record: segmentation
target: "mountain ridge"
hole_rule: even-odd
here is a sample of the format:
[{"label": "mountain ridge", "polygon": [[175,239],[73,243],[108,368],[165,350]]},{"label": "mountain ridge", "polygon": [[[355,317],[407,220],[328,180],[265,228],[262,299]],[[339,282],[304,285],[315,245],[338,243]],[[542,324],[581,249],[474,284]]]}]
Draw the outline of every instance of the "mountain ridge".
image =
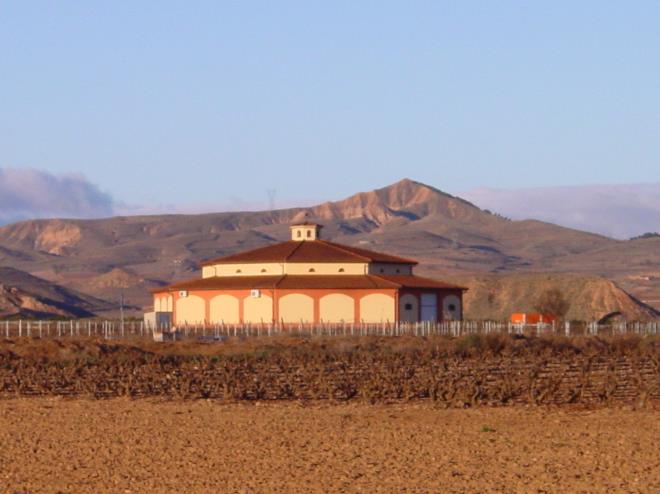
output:
[{"label": "mountain ridge", "polygon": [[[644,302],[660,307],[660,250],[660,239],[643,239],[632,243],[535,220],[512,221],[479,208],[470,202],[414,180],[404,179],[389,186],[312,206],[265,211],[205,213],[198,215],[158,215],[124,216],[99,219],[74,219],[30,220],[0,227],[0,265],[9,265],[56,283],[105,299],[117,299],[122,289],[130,303],[148,305],[148,289],[193,275],[200,261],[288,239],[290,224],[304,219],[324,223],[324,237],[334,241],[419,259],[418,273],[443,278],[460,274],[540,272],[568,272],[609,278]],[[635,251],[635,257],[626,256],[629,251]]]}]

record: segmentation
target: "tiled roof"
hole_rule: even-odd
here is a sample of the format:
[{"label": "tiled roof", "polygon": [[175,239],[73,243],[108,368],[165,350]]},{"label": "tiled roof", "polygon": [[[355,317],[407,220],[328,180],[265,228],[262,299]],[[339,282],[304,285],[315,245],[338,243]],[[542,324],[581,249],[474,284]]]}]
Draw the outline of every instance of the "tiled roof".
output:
[{"label": "tiled roof", "polygon": [[292,240],[244,252],[233,254],[203,262],[202,266],[215,264],[232,263],[287,262],[293,263],[310,262],[337,262],[356,263],[375,262],[405,264],[417,264],[417,261],[396,256],[338,244],[322,240],[304,241],[296,241]]},{"label": "tiled roof", "polygon": [[277,275],[275,276],[240,276],[200,278],[176,283],[169,286],[153,290],[155,292],[183,290],[201,290],[278,289],[385,289],[414,288],[445,289],[464,289],[458,286],[431,279],[409,275],[394,276],[374,275]]}]

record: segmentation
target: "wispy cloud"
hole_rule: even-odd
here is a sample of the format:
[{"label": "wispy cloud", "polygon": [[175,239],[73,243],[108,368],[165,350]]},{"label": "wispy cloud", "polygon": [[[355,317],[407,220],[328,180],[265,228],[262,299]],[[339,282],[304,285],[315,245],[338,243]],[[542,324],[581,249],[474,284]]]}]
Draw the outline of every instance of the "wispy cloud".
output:
[{"label": "wispy cloud", "polygon": [[31,218],[60,217],[86,218],[110,216],[114,213],[113,201],[111,196],[103,192],[96,186],[80,175],[57,175],[36,169],[26,168],[0,168],[0,223],[7,223]]},{"label": "wispy cloud", "polygon": [[482,188],[471,190],[460,195],[482,208],[488,209],[514,219],[536,219],[550,222],[569,227],[601,234],[616,238],[628,238],[648,232],[660,232],[660,183],[642,184],[549,187],[518,189],[500,189]]}]

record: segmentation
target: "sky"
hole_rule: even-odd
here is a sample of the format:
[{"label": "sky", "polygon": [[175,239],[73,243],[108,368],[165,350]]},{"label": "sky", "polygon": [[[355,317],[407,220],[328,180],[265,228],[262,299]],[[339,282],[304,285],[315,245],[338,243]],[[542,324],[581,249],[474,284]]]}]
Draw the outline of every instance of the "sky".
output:
[{"label": "sky", "polygon": [[[471,1],[453,2],[431,1],[170,2],[20,1],[0,3],[0,167],[4,172],[6,191],[20,174],[50,183],[55,196],[79,191],[82,215],[104,214],[107,201],[137,209],[214,204],[233,209],[268,203],[268,190],[276,190],[275,206],[320,202],[379,187],[408,176],[454,194],[481,188],[498,189],[660,183],[660,7],[659,1]],[[89,183],[91,192],[80,193],[82,183]],[[92,202],[98,193],[98,213]]]}]

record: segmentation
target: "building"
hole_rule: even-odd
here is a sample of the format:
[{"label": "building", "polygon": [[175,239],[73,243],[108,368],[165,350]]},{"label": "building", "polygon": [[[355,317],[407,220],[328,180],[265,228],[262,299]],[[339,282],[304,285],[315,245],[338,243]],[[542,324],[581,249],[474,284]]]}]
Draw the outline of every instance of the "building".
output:
[{"label": "building", "polygon": [[304,223],[291,226],[292,240],[207,261],[202,264],[202,277],[157,289],[153,292],[156,322],[171,321],[177,326],[251,323],[305,324],[332,323],[382,323],[457,320],[462,318],[462,296],[464,288],[440,281],[413,275],[413,269],[417,262],[409,259],[329,242],[320,238],[321,224]]}]

